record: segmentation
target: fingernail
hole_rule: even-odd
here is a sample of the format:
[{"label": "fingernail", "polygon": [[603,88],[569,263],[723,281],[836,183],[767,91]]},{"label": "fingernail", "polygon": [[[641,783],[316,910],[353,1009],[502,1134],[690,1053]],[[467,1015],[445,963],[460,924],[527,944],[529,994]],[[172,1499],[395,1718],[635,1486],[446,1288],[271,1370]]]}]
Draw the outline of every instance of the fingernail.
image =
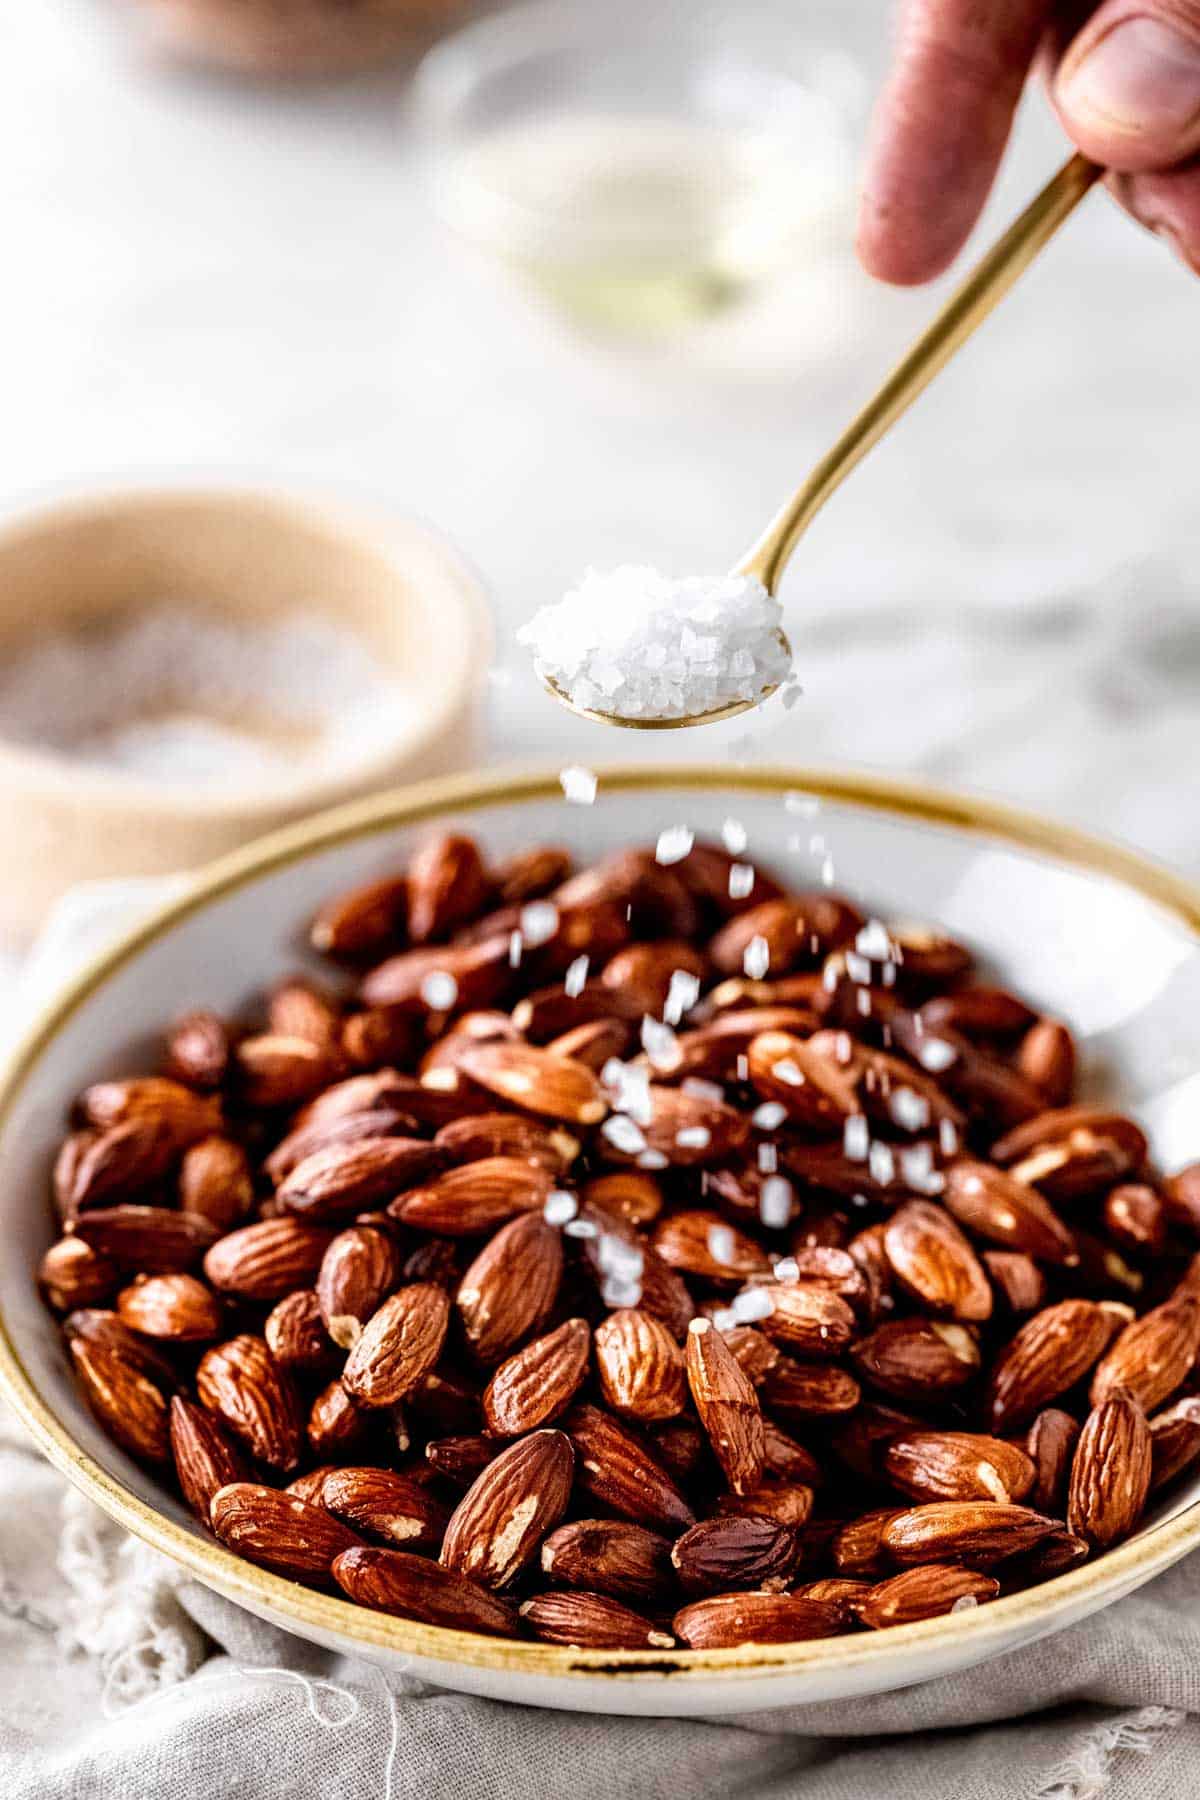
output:
[{"label": "fingernail", "polygon": [[1156,139],[1189,130],[1200,118],[1200,43],[1165,24],[1151,18],[1134,18],[1117,24],[1059,82],[1058,99],[1075,121],[1128,134],[1151,132]]}]

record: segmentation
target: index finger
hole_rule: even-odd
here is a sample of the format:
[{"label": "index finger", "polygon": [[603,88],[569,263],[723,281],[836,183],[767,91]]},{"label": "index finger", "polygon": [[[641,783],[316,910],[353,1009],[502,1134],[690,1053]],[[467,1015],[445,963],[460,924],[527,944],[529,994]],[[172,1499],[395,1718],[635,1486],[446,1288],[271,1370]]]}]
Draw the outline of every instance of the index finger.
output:
[{"label": "index finger", "polygon": [[1009,135],[1013,115],[1051,9],[1051,0],[903,0],[893,68],[877,107],[870,140],[859,213],[858,254],[868,273],[897,284],[920,283],[943,271],[962,247],[985,201]]}]

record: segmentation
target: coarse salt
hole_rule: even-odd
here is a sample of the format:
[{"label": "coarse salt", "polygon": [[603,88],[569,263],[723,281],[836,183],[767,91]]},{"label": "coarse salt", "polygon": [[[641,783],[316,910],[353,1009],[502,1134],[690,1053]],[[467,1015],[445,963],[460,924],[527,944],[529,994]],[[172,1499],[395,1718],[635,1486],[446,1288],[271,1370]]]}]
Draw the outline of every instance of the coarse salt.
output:
[{"label": "coarse salt", "polygon": [[559,922],[558,909],[549,901],[536,901],[523,906],[519,915],[519,930],[524,941],[532,950],[548,942],[556,935]]},{"label": "coarse salt", "polygon": [[678,826],[669,828],[661,832],[657,840],[655,856],[658,863],[663,866],[669,866],[684,860],[690,853],[694,844],[694,834],[687,826]]},{"label": "coarse salt", "polygon": [[564,990],[568,997],[575,998],[581,994],[586,984],[590,958],[585,954],[581,954],[570,963],[564,975]]},{"label": "coarse salt", "polygon": [[778,1101],[767,1101],[760,1104],[751,1115],[752,1123],[757,1129],[771,1131],[778,1129],[784,1122],[787,1116],[786,1110]]},{"label": "coarse salt", "polygon": [[454,1006],[458,995],[458,986],[455,977],[447,971],[435,971],[427,975],[421,985],[421,997],[425,1005],[435,1012],[446,1012]]},{"label": "coarse salt", "polygon": [[569,803],[590,805],[594,803],[598,786],[597,777],[589,769],[579,766],[569,766],[560,771],[560,784]]},{"label": "coarse salt", "polygon": [[700,981],[694,974],[683,970],[674,970],[671,976],[666,1000],[663,1009],[663,1020],[674,1027],[680,1023],[684,1015],[695,1004],[700,992]]},{"label": "coarse salt", "polygon": [[761,980],[765,978],[770,966],[770,951],[766,938],[760,935],[755,935],[746,947],[743,956],[743,969],[746,976],[753,980]]},{"label": "coarse salt", "polygon": [[728,890],[731,899],[740,900],[748,897],[752,892],[755,882],[755,871],[753,865],[735,862],[729,869]]},{"label": "coarse salt", "polygon": [[769,1229],[783,1229],[790,1221],[793,1202],[793,1190],[790,1182],[784,1176],[772,1175],[762,1185],[759,1198],[759,1214],[762,1224]]},{"label": "coarse salt", "polygon": [[732,856],[739,856],[747,849],[748,835],[746,829],[740,820],[730,817],[723,822],[721,834],[725,848]]},{"label": "coarse salt", "polygon": [[782,607],[756,578],[734,575],[672,579],[651,568],[626,565],[606,573],[591,570],[557,603],[543,607],[518,633],[518,640],[532,652],[539,673],[554,680],[574,705],[631,718],[675,718],[691,716],[739,702],[756,702],[787,678],[791,664],[781,638]]}]

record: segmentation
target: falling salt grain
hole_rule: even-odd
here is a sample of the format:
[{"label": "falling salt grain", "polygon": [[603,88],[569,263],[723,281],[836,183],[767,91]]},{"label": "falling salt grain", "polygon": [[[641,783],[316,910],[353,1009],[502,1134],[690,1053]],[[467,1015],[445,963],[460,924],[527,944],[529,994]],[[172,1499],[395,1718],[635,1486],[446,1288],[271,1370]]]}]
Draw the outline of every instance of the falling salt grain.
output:
[{"label": "falling salt grain", "polygon": [[776,1171],[778,1166],[778,1155],[776,1145],[770,1142],[761,1142],[757,1148],[757,1166],[760,1173],[772,1176]]},{"label": "falling salt grain", "polygon": [[598,1235],[598,1229],[594,1222],[585,1218],[575,1217],[567,1222],[563,1227],[564,1235],[577,1239],[592,1239]]},{"label": "falling salt grain", "polygon": [[923,1041],[917,1050],[918,1060],[923,1068],[933,1073],[943,1072],[955,1062],[957,1053],[951,1044],[939,1038],[930,1038]]},{"label": "falling salt grain", "polygon": [[694,834],[687,826],[678,826],[667,829],[660,833],[656,846],[655,859],[660,865],[670,866],[683,860],[690,854],[694,844]]},{"label": "falling salt grain", "polygon": [[708,1228],[706,1240],[708,1250],[714,1261],[724,1266],[729,1266],[733,1263],[735,1255],[735,1239],[732,1229],[726,1224],[714,1224]]},{"label": "falling salt grain", "polygon": [[559,923],[558,909],[549,901],[536,901],[522,907],[519,917],[519,931],[525,942],[532,950],[548,942],[556,935]]},{"label": "falling salt grain", "polygon": [[455,1004],[458,994],[458,985],[453,975],[444,971],[432,971],[422,982],[420,991],[423,1002],[433,1012],[444,1012],[450,1010]]},{"label": "falling salt grain", "polygon": [[724,1091],[718,1083],[699,1077],[687,1077],[680,1084],[680,1091],[699,1100],[721,1104],[724,1100]]},{"label": "falling salt grain", "polygon": [[879,1142],[873,1142],[870,1147],[868,1162],[869,1171],[873,1180],[883,1187],[893,1182],[896,1174],[895,1159],[890,1146]]},{"label": "falling salt grain", "polygon": [[749,864],[736,862],[731,865],[729,872],[728,887],[729,898],[736,900],[746,899],[752,892],[755,884],[755,869]]},{"label": "falling salt grain", "polygon": [[748,835],[744,826],[739,820],[731,817],[724,821],[721,832],[723,842],[728,852],[735,857],[742,854],[747,847]]},{"label": "falling salt grain", "polygon": [[952,1120],[944,1117],[939,1123],[939,1147],[943,1155],[947,1157],[955,1156],[959,1147],[959,1135],[957,1129]]},{"label": "falling salt grain", "polygon": [[649,1077],[646,1071],[613,1057],[608,1059],[601,1070],[601,1081],[609,1092],[615,1110],[629,1115],[639,1124],[649,1124],[653,1113]]},{"label": "falling salt grain", "polygon": [[605,1121],[601,1128],[601,1134],[617,1150],[626,1154],[635,1155],[647,1148],[645,1139],[640,1129],[632,1119],[622,1114],[615,1114]]},{"label": "falling salt grain", "polygon": [[822,866],[820,877],[823,886],[830,889],[834,886],[836,877],[833,857],[827,856]]},{"label": "falling salt grain", "polygon": [[772,1065],[771,1073],[773,1077],[790,1086],[796,1087],[803,1086],[805,1082],[805,1078],[802,1072],[795,1062],[789,1058],[784,1058]]},{"label": "falling salt grain", "polygon": [[640,1037],[643,1049],[655,1070],[661,1073],[671,1073],[679,1067],[683,1059],[683,1054],[676,1034],[672,1027],[646,1014],[642,1021]]},{"label": "falling salt grain", "polygon": [[770,1316],[774,1311],[774,1303],[767,1291],[762,1288],[750,1288],[736,1295],[731,1302],[730,1309],[735,1324],[751,1324]]},{"label": "falling salt grain", "polygon": [[711,1132],[704,1126],[687,1126],[679,1129],[675,1135],[675,1144],[682,1149],[694,1149],[701,1150],[707,1148],[711,1141]]},{"label": "falling salt grain", "polygon": [[700,993],[700,981],[695,975],[687,971],[678,969],[672,972],[663,1012],[664,1021],[671,1026],[679,1025],[685,1013],[695,1005]]},{"label": "falling salt grain", "polygon": [[965,1594],[958,1597],[952,1604],[950,1612],[954,1614],[968,1612],[977,1608],[979,1603],[975,1595]]},{"label": "falling salt grain", "polygon": [[564,990],[568,997],[575,998],[581,994],[586,984],[590,958],[585,953],[572,960],[564,975]]},{"label": "falling salt grain", "polygon": [[553,1190],[548,1197],[543,1208],[543,1217],[549,1225],[565,1225],[574,1220],[578,1210],[578,1203],[574,1194],[564,1190]]},{"label": "falling salt grain", "polygon": [[908,1087],[898,1087],[889,1097],[888,1110],[893,1122],[903,1129],[913,1132],[923,1129],[930,1122],[930,1108],[928,1100]]},{"label": "falling salt grain", "polygon": [[773,1131],[783,1124],[787,1116],[786,1109],[777,1101],[767,1101],[760,1104],[751,1115],[751,1123],[760,1130]]},{"label": "falling salt grain", "polygon": [[762,1185],[759,1200],[759,1214],[762,1224],[769,1229],[783,1229],[790,1221],[793,1202],[793,1191],[790,1182],[784,1177],[773,1174]]},{"label": "falling salt grain", "polygon": [[884,922],[872,917],[856,935],[855,948],[860,955],[880,962],[890,961],[893,956],[893,944]]},{"label": "falling salt grain", "polygon": [[761,935],[755,935],[747,946],[743,956],[743,970],[747,977],[754,980],[764,980],[770,966],[770,951],[766,938]]},{"label": "falling salt grain", "polygon": [[670,1166],[670,1160],[663,1152],[652,1149],[646,1149],[637,1156],[636,1160],[638,1168],[648,1172],[656,1172],[664,1170]]},{"label": "falling salt grain", "polygon": [[792,1257],[778,1259],[773,1266],[773,1273],[775,1280],[781,1283],[793,1283],[798,1281],[800,1276],[800,1269],[797,1260]]},{"label": "falling salt grain", "polygon": [[594,803],[598,785],[597,778],[593,772],[583,766],[570,766],[560,771],[560,783],[567,801],[574,804],[590,805]]},{"label": "falling salt grain", "polygon": [[736,1079],[743,1084],[749,1080],[749,1057],[744,1053],[739,1053],[736,1059],[735,1067]]},{"label": "falling salt grain", "polygon": [[523,940],[520,931],[514,931],[510,934],[509,943],[509,963],[511,968],[516,969],[520,967],[523,949]]}]

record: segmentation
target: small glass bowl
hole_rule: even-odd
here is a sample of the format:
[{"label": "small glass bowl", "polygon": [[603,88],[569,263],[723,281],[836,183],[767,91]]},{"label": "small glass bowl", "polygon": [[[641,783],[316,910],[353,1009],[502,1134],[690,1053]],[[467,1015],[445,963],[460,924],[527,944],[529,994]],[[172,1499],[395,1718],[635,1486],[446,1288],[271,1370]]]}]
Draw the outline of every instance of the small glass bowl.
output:
[{"label": "small glass bowl", "polygon": [[844,248],[854,184],[854,148],[867,83],[857,63],[838,43],[836,8],[807,8],[791,30],[773,13],[677,4],[594,4],[594,0],[554,0],[489,16],[443,42],[426,57],[415,77],[412,115],[427,150],[436,204],[444,219],[585,322],[609,329],[662,332],[733,306],[781,272]]}]

